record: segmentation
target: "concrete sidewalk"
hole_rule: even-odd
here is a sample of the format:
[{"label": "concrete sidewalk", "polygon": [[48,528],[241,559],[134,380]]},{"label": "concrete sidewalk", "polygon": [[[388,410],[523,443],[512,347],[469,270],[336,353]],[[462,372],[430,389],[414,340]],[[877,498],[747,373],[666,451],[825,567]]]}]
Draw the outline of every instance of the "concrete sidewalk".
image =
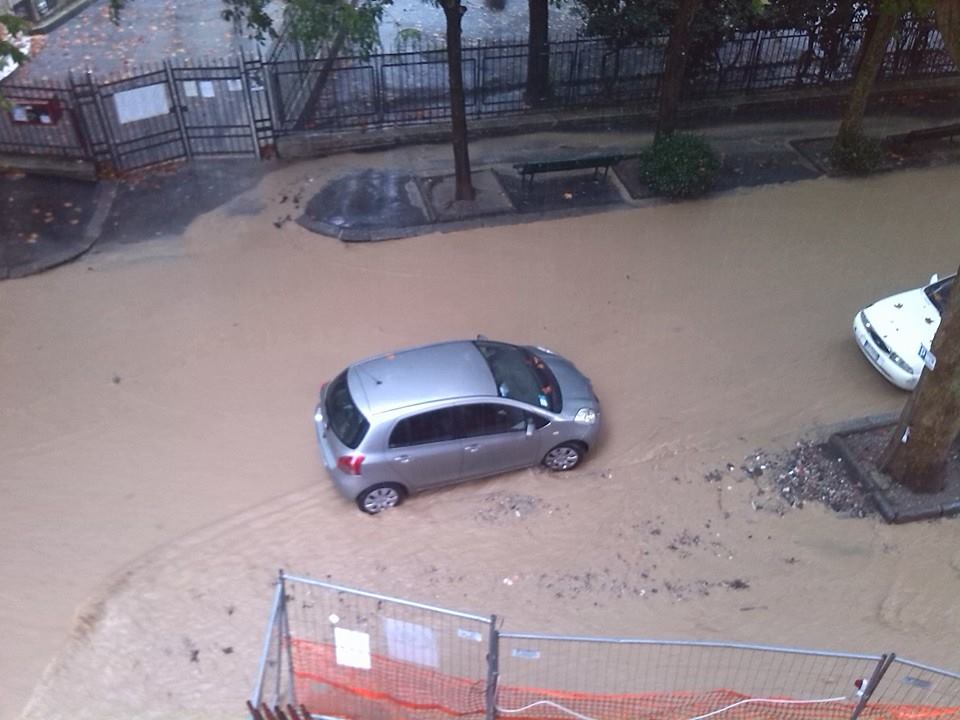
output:
[{"label": "concrete sidewalk", "polygon": [[[331,159],[299,160],[305,174],[321,180],[291,199],[291,214],[276,226],[290,219],[315,232],[346,241],[371,241],[480,226],[531,222],[539,219],[591,213],[658,202],[638,178],[635,159],[615,165],[606,177],[595,177],[592,171],[537,176],[531,191],[523,191],[515,163],[604,154],[636,154],[653,140],[650,132],[600,131],[548,132],[475,140],[470,145],[477,200],[470,203],[453,202],[452,161],[449,148],[443,145],[399,147],[377,152],[345,156],[350,172],[330,173]],[[0,279],[26,276],[78,258],[96,244],[128,243],[181,234],[195,217],[244,195],[235,212],[258,213],[264,206],[254,195],[246,195],[265,175],[287,163],[252,160],[202,161],[146,173],[136,179],[95,183],[11,172],[0,174],[3,210],[0,220]],[[723,162],[713,193],[731,192],[744,187],[809,179],[831,173],[827,156],[837,122],[830,120],[805,120],[794,122],[719,125],[697,129],[721,155]],[[945,141],[919,143],[909,155],[890,156],[888,169],[960,162],[960,145]],[[958,121],[942,117],[897,115],[868,118],[867,131],[877,137]]]},{"label": "concrete sidewalk", "polygon": [[89,250],[99,237],[117,187],[109,183],[94,183],[64,178],[34,175],[10,171],[0,174],[0,197],[3,209],[0,215],[0,279],[23,277],[71,261]]},{"label": "concrete sidewalk", "polygon": [[[334,179],[307,200],[299,223],[310,230],[346,241],[380,240],[487,225],[499,225],[598,212],[659,201],[640,180],[636,155],[653,140],[649,132],[607,132],[587,133],[543,133],[475,142],[472,154],[472,176],[477,198],[471,202],[455,202],[452,169],[446,167],[442,173],[427,165],[389,163],[382,169],[369,169]],[[832,131],[826,124],[808,123],[801,125],[742,125],[710,128],[702,131],[724,161],[713,192],[722,192],[750,186],[815,178],[827,171],[814,158],[808,158],[791,145],[792,140]],[[526,188],[514,164],[603,155],[628,155],[607,173],[588,170],[537,175]]]}]

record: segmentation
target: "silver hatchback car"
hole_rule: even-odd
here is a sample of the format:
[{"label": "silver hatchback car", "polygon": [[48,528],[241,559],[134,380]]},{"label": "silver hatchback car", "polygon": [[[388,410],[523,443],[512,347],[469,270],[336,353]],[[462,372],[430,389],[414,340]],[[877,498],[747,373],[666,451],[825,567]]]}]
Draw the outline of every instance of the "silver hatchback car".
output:
[{"label": "silver hatchback car", "polygon": [[589,380],[569,361],[547,349],[491,341],[481,337],[474,341],[451,341],[385,354],[353,364],[322,388],[314,420],[325,466],[338,490],[366,513],[377,513],[397,505],[412,492],[543,463],[548,469],[563,471],[575,468],[598,439],[600,407]]}]

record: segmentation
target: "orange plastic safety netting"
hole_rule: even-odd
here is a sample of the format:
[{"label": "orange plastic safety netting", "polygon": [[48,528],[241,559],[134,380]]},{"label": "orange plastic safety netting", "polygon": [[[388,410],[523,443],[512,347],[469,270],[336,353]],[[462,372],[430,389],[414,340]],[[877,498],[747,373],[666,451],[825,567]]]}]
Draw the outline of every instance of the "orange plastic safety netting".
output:
[{"label": "orange plastic safety netting", "polygon": [[[656,692],[637,694],[592,694],[530,688],[518,688],[499,686],[496,706],[508,717],[542,720],[568,720],[576,716],[561,709],[599,720],[687,720],[708,715],[717,720],[837,720],[849,720],[855,706],[854,702],[847,699],[821,703],[797,702],[796,698],[782,697],[756,698],[727,689],[696,692]],[[947,708],[874,704],[866,707],[859,717],[863,720],[960,720],[960,707]],[[522,708],[529,708],[521,712],[512,712]]]},{"label": "orange plastic safety netting", "polygon": [[486,678],[468,679],[450,676],[422,666],[377,655],[372,656],[369,670],[337,664],[335,646],[294,639],[291,643],[296,702],[313,713],[362,720],[397,720],[411,718],[430,720],[435,718],[468,717],[484,718]]},{"label": "orange plastic safety netting", "polygon": [[[291,639],[294,686],[297,701],[311,713],[360,720],[436,720],[454,718],[484,718],[486,679],[455,677],[416,664],[373,654],[368,670],[338,664],[334,645]],[[724,720],[848,720],[856,704],[851,698],[825,703],[796,702],[796,698],[755,698],[726,689],[694,692],[659,692],[620,694],[589,693],[509,686],[501,679],[496,696],[498,716],[528,720],[569,720],[578,716],[599,720],[690,720],[724,709],[711,717]],[[872,702],[863,709],[861,720],[960,720],[960,706],[943,707]]]}]

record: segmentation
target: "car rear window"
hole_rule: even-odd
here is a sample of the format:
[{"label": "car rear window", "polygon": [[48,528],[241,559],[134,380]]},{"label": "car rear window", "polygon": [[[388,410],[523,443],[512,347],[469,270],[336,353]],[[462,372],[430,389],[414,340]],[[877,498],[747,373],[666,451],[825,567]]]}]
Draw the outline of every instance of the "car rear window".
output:
[{"label": "car rear window", "polygon": [[347,371],[344,371],[331,382],[327,392],[324,405],[329,427],[340,441],[349,448],[354,449],[359,445],[369,428],[369,423],[356,406],[349,390],[347,379]]},{"label": "car rear window", "polygon": [[500,396],[543,408],[558,414],[562,408],[562,397],[555,377],[541,358],[524,348],[509,344],[486,341],[475,341],[476,346],[488,363]]}]

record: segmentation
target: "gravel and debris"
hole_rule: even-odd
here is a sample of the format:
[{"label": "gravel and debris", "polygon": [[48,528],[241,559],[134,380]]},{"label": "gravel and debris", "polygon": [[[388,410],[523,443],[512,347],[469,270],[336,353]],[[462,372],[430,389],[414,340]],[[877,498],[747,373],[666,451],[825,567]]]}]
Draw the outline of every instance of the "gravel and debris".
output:
[{"label": "gravel and debris", "polygon": [[512,521],[522,520],[538,514],[544,514],[551,515],[560,511],[559,507],[552,505],[541,498],[529,495],[499,492],[495,492],[485,496],[482,501],[482,505],[476,514],[476,519],[483,522],[494,524],[502,524]]},{"label": "gravel and debris", "polygon": [[[777,452],[757,450],[745,457],[739,468],[727,463],[726,467],[729,479],[739,482],[752,481],[756,487],[750,498],[754,510],[771,512],[782,515],[793,509],[802,509],[807,502],[817,502],[842,515],[861,518],[874,515],[878,512],[853,475],[849,473],[843,461],[834,455],[826,445],[808,441],[798,441],[793,448]],[[704,477],[709,482],[720,482],[726,474],[720,470],[713,470]]]}]

